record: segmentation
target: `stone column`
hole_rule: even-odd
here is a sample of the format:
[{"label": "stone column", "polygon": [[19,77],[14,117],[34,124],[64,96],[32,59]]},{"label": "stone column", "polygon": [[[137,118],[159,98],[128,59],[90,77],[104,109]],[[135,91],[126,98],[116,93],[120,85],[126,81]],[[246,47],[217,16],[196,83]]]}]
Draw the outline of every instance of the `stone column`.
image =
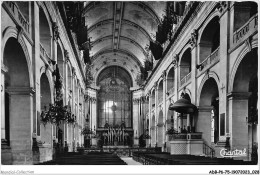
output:
[{"label": "stone column", "polygon": [[199,60],[197,59],[198,53],[197,49],[198,51],[197,42],[198,34],[197,30],[193,30],[193,31],[191,35],[190,43],[191,47],[191,92],[192,96],[190,97],[191,99],[191,103],[196,104],[197,94],[197,83],[196,79],[197,71],[196,65],[199,64]]},{"label": "stone column", "polygon": [[40,35],[39,30],[40,32],[39,15],[39,7],[37,2],[35,1],[36,2],[32,2],[34,7],[32,11],[33,21],[34,21],[32,27],[34,32],[32,33],[32,37],[34,41],[34,46],[32,50],[32,59],[33,77],[35,81],[35,94],[33,98],[33,106],[35,110],[34,109],[33,120],[33,133],[36,135],[37,139],[37,140],[41,140],[40,131],[40,116],[41,110],[40,103],[41,99],[40,90],[40,76],[41,78],[40,71]]},{"label": "stone column", "polygon": [[[72,69],[72,82],[71,80],[72,86],[72,101],[71,108],[72,114],[76,115],[75,112],[75,91],[74,86],[75,82],[74,78],[75,80],[75,71],[73,67]],[[73,152],[75,148],[75,134],[74,136],[75,128],[75,123],[73,124],[71,124],[71,130],[70,135],[71,133],[71,144],[70,142],[71,146]]]},{"label": "stone column", "polygon": [[[149,106],[148,104],[149,108],[149,112],[148,117],[149,121],[148,126],[149,124],[148,130],[149,128],[149,136],[151,136],[151,128],[150,130],[151,124],[151,118],[152,104],[151,91],[148,92],[149,100]],[[151,139],[149,139],[147,145],[148,148],[151,144]]]},{"label": "stone column", "polygon": [[[175,54],[173,57],[173,59],[172,63],[174,66],[174,81],[175,79],[174,86],[174,94],[175,94],[171,99],[171,103],[176,102],[178,98],[179,81],[179,67],[178,65],[179,55]],[[177,112],[173,111],[174,120],[176,121],[175,124],[177,129],[177,131],[179,126]]]},{"label": "stone column", "polygon": [[[68,81],[70,80],[66,79],[71,77],[68,77],[69,73],[68,72],[68,65],[69,59],[68,54],[64,54],[65,56],[65,60],[66,60],[65,64],[64,68],[65,67],[64,73],[63,84],[65,88],[64,99],[65,99],[64,104],[67,105],[68,105],[68,103],[71,97],[70,98],[71,93],[70,95],[70,90],[68,86]],[[64,145],[65,147],[68,146],[69,140],[69,127],[70,127],[68,123],[65,123],[64,134]],[[66,49],[64,52],[67,53]],[[71,106],[71,103],[70,104]]]},{"label": "stone column", "polygon": [[158,111],[158,82],[156,82],[154,83],[155,93],[155,112],[154,110],[155,116],[155,140],[154,138],[155,142],[156,143],[151,143],[155,146],[158,141],[158,128],[157,126],[158,122],[157,124],[159,114]]},{"label": "stone column", "polygon": [[202,137],[206,143],[207,145],[211,145],[211,114],[212,106],[198,106],[199,110],[198,117],[196,123],[196,130],[197,132],[201,132],[203,133]]},{"label": "stone column", "polygon": [[[0,88],[1,92],[1,140],[4,141],[6,140],[6,135],[5,120],[5,82],[4,84],[5,80],[5,74],[7,71],[4,67],[5,66],[1,66],[3,67],[1,70],[1,90]],[[35,127],[35,124],[34,125]]]},{"label": "stone column", "polygon": [[166,97],[167,88],[166,85],[167,87],[166,71],[163,71],[162,78],[163,76],[163,105],[162,103],[163,107],[163,123],[164,121],[162,128],[163,126],[163,137],[162,141],[163,139],[162,151],[164,151],[164,144],[166,141],[166,125],[165,121],[167,117],[167,111],[166,104],[167,106],[166,99],[167,95]]},{"label": "stone column", "polygon": [[[230,134],[230,145],[232,150],[236,149],[241,150],[245,148],[247,149],[247,154],[249,155],[251,154],[249,146],[249,134],[247,121],[248,113],[248,98],[250,94],[250,93],[246,92],[236,93],[237,92],[233,92],[229,94],[228,93],[229,105],[229,117],[227,123],[229,125],[228,130]],[[249,156],[248,159],[250,158]]]},{"label": "stone column", "polygon": [[10,145],[12,153],[13,160],[13,164],[32,164],[33,162],[32,151],[32,144],[33,122],[33,99],[34,89],[27,87],[11,87],[7,89],[7,90],[10,96]]},{"label": "stone column", "polygon": [[141,124],[140,122],[141,118],[140,114],[141,100],[141,96],[138,101],[137,107],[138,105],[137,110],[137,126],[138,124],[137,128],[136,132],[137,130],[136,135],[137,133],[136,137],[139,137],[140,136]]},{"label": "stone column", "polygon": [[[225,115],[225,121],[228,114],[227,101],[227,97],[228,77],[228,59],[229,61],[228,54],[228,45],[229,41],[227,36],[229,35],[229,27],[232,25],[229,25],[229,11],[227,10],[228,2],[223,1],[220,5],[219,10],[221,14],[219,22],[220,26],[220,37],[219,56],[219,67],[222,69],[218,73],[220,81],[219,87],[220,85],[221,89],[219,93],[219,114]],[[223,136],[219,136],[220,140],[226,140],[226,127],[225,130],[225,135]]]},{"label": "stone column", "polygon": [[137,133],[139,123],[138,122],[138,109],[139,105],[138,105],[140,100],[139,98],[135,98],[134,100],[133,98],[133,131],[134,131],[133,135],[134,139],[133,137],[134,141],[134,146],[138,146],[139,142],[138,139],[136,139],[134,138],[138,136]]},{"label": "stone column", "polygon": [[[95,97],[92,102],[92,124],[91,122],[92,126],[92,130],[95,131],[93,130],[97,128],[97,116],[98,118],[97,113],[97,100]],[[92,140],[92,145],[95,146],[97,145],[97,139],[95,138],[93,139]]]}]

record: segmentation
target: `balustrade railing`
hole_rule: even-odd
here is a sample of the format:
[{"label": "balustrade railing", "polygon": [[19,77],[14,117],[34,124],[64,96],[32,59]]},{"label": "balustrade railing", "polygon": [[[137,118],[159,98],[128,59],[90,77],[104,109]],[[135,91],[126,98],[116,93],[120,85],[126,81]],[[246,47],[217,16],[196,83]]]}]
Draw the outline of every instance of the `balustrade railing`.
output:
[{"label": "balustrade railing", "polygon": [[197,132],[195,133],[183,133],[169,134],[169,141],[178,140],[195,140],[202,139],[202,134],[201,132]]},{"label": "balustrade railing", "polygon": [[186,140],[187,138],[187,134],[181,133],[176,133],[178,134],[173,134],[169,135],[169,141],[178,140]]},{"label": "balustrade railing", "polygon": [[258,25],[258,14],[255,15],[249,19],[249,21],[240,28],[234,32],[233,37],[233,44],[235,44],[244,39],[252,34],[256,31],[257,31]]},{"label": "balustrade railing", "polygon": [[207,157],[208,156],[212,158],[215,157],[215,150],[209,146],[205,143],[203,143],[203,155],[204,153]]},{"label": "balustrade railing", "polygon": [[215,51],[210,54],[201,64],[201,66],[200,71],[201,71],[207,67],[208,67],[214,64],[219,61],[219,46]]},{"label": "balustrade railing", "polygon": [[180,82],[180,86],[181,86],[188,82],[191,78],[191,72],[189,73],[184,77],[182,78]]},{"label": "balustrade railing", "polygon": [[16,3],[11,1],[6,1],[2,2],[4,3],[6,8],[10,11],[13,17],[16,21],[16,22],[22,26],[25,32],[29,34],[30,32],[30,25],[29,23],[23,15]]}]

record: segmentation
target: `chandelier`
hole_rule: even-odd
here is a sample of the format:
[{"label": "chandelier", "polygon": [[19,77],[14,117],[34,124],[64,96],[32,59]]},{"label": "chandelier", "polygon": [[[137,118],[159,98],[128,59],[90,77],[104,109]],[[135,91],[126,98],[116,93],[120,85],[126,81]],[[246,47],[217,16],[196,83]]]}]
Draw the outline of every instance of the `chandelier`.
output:
[{"label": "chandelier", "polygon": [[46,106],[44,106],[44,111],[41,112],[41,122],[42,122],[44,126],[48,123],[56,124],[58,126],[63,121],[67,122],[68,123],[73,123],[76,121],[76,117],[75,115],[71,113],[71,108],[69,105],[63,106],[63,101],[62,86],[62,82],[60,78],[59,68],[58,67],[56,63],[56,69],[53,73],[54,79],[54,87],[56,91],[55,97],[54,104],[49,104],[49,106],[48,110]]}]

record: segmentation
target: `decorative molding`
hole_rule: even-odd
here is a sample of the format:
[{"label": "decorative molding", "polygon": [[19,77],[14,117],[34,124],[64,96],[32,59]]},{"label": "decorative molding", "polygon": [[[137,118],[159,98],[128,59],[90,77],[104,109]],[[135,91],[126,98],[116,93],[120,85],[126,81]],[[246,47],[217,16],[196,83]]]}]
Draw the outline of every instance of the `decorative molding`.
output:
[{"label": "decorative molding", "polygon": [[191,34],[190,41],[189,42],[192,48],[194,48],[197,44],[198,35],[198,31],[195,29],[193,29],[193,32]]},{"label": "decorative molding", "polygon": [[140,100],[140,98],[134,98],[133,100],[133,104],[138,104]]},{"label": "decorative molding", "polygon": [[67,63],[69,60],[69,54],[68,50],[64,50],[64,55],[66,59]]},{"label": "decorative molding", "polygon": [[156,82],[158,81],[154,82],[154,89],[157,90],[158,86],[158,82]]},{"label": "decorative molding", "polygon": [[149,90],[146,95],[147,98],[151,97],[151,90]]},{"label": "decorative molding", "polygon": [[92,97],[92,100],[91,100],[93,104],[96,104],[97,100],[95,97]]},{"label": "decorative molding", "polygon": [[17,31],[18,29],[17,34],[17,40],[20,41],[22,40],[22,35],[23,37],[24,32],[23,28],[19,25],[17,25]]},{"label": "decorative molding", "polygon": [[89,101],[89,102],[93,102],[95,104],[97,100],[95,97],[92,97],[88,95],[84,95],[84,98],[86,102]]},{"label": "decorative molding", "polygon": [[76,77],[76,72],[74,67],[72,67],[72,76]]},{"label": "decorative molding", "polygon": [[166,71],[165,69],[162,73],[162,74],[161,76],[164,82],[166,79]]},{"label": "decorative molding", "polygon": [[231,100],[233,99],[238,100],[238,99],[241,100],[247,100],[251,94],[251,92],[232,92],[228,94],[227,95],[228,99]]},{"label": "decorative molding", "polygon": [[53,37],[55,41],[58,41],[59,37],[60,37],[59,28],[56,22],[54,22],[52,23],[53,31]]},{"label": "decorative molding", "polygon": [[11,95],[33,95],[35,93],[35,89],[31,87],[8,87],[6,91]]},{"label": "decorative molding", "polygon": [[210,111],[214,108],[211,106],[198,106],[198,111],[201,112],[212,112]]},{"label": "decorative molding", "polygon": [[226,11],[228,6],[228,2],[226,1],[219,1],[218,5],[217,3],[217,8],[220,13],[222,13]]},{"label": "decorative molding", "polygon": [[251,36],[247,38],[244,42],[247,48],[248,48],[248,52],[250,52],[252,50],[252,46],[251,42],[252,44],[251,40],[252,42],[252,37]]},{"label": "decorative molding", "polygon": [[174,67],[178,64],[179,56],[180,55],[176,54],[173,56],[172,65],[173,63]]}]

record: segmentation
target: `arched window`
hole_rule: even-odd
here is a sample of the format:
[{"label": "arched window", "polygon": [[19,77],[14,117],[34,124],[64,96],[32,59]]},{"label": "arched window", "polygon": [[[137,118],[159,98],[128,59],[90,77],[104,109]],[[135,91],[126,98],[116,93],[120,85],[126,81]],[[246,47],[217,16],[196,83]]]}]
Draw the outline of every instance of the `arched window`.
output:
[{"label": "arched window", "polygon": [[161,80],[159,84],[158,91],[158,103],[160,104],[163,100],[163,80]]},{"label": "arched window", "polygon": [[207,25],[203,31],[201,37],[199,45],[200,49],[199,54],[199,62],[201,63],[205,61],[211,54],[219,48],[220,40],[220,30],[219,17],[217,16],[218,17],[214,17]]},{"label": "arched window", "polygon": [[186,50],[182,56],[180,64],[180,84],[181,86],[187,82],[191,78],[190,74],[191,70],[191,50],[190,48]]},{"label": "arched window", "polygon": [[167,80],[167,92],[168,94],[172,94],[174,90],[174,75],[175,77],[174,71],[174,67],[172,67],[168,73]]},{"label": "arched window", "polygon": [[124,69],[120,67],[116,66],[112,66],[107,68],[100,73],[98,77],[98,81],[97,82],[100,87],[98,94],[98,128],[104,128],[106,123],[108,123],[110,127],[121,126],[122,123],[124,123],[126,128],[132,128],[132,115],[131,111],[132,107],[132,95],[130,89],[132,85],[132,81],[131,77],[128,72]]}]

